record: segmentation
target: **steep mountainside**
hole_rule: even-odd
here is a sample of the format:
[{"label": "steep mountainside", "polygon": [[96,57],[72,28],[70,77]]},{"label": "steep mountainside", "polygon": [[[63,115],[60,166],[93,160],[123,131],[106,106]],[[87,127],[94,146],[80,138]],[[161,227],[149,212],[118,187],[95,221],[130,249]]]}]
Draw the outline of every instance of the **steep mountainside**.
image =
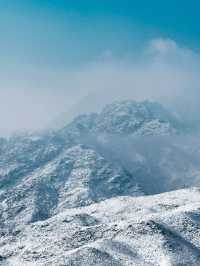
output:
[{"label": "steep mountainside", "polygon": [[120,195],[141,195],[140,189],[137,185],[135,180],[130,176],[119,166],[110,164],[102,157],[93,150],[88,149],[82,146],[78,145],[63,151],[55,158],[41,167],[36,168],[32,173],[21,178],[14,185],[1,190],[0,201],[0,218],[1,224],[19,223],[32,222],[46,219],[54,214],[67,208],[82,206],[108,198]]}]

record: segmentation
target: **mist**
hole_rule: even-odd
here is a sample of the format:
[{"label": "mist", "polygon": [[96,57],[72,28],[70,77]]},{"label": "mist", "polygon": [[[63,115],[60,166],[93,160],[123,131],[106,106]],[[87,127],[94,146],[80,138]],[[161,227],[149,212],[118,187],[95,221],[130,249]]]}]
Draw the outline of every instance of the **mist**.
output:
[{"label": "mist", "polygon": [[81,141],[93,149],[97,151],[108,161],[116,166],[120,165],[124,170],[128,174],[134,179],[136,183],[140,184],[145,194],[155,194],[187,187],[198,186],[200,185],[200,156],[199,134],[192,134],[188,135],[186,134],[170,136],[125,136],[107,135],[89,135],[82,139]]},{"label": "mist", "polygon": [[200,88],[200,78],[199,74],[200,64],[200,55],[188,48],[177,44],[174,40],[162,38],[156,38],[146,43],[141,51],[124,52],[121,56],[115,55],[111,49],[104,51],[92,61],[83,63],[81,66],[69,68],[60,67],[54,68],[45,68],[41,66],[36,67],[19,65],[19,70],[8,68],[1,70],[0,105],[0,118],[1,124],[0,131],[0,135],[8,135],[18,131],[35,131],[58,127],[62,127],[80,113],[98,111],[106,104],[118,100],[126,99],[159,101],[176,115],[188,122],[198,125],[200,108],[198,103]]}]

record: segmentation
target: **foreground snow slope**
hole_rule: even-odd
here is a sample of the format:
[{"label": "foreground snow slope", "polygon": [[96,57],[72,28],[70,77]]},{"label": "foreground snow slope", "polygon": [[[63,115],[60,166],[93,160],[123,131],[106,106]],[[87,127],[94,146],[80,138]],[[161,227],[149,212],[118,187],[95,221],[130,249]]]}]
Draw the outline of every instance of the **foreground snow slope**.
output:
[{"label": "foreground snow slope", "polygon": [[0,248],[0,257],[1,265],[22,265],[78,265],[76,266],[111,265],[139,265],[143,266],[148,265],[156,266],[177,265],[200,265],[200,189],[196,188],[192,188],[164,193],[152,196],[130,197],[117,197],[84,207],[72,209],[68,209],[46,220],[24,225],[19,225],[11,232],[4,232],[1,237]]}]

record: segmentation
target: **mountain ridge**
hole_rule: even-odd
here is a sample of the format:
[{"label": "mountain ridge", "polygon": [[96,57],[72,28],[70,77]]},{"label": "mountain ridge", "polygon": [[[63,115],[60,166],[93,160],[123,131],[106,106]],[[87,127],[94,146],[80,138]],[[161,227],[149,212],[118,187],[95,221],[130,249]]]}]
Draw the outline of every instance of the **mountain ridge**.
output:
[{"label": "mountain ridge", "polygon": [[193,188],[182,190],[169,192],[152,196],[136,197],[120,197],[114,198],[84,207],[67,210],[45,221],[40,221],[27,225],[24,229],[23,225],[16,228],[14,232],[5,234],[1,239],[0,246],[0,256],[2,263],[7,262],[9,263],[4,265],[64,265],[68,266],[73,265],[141,265],[153,265],[157,266],[170,265],[188,265],[197,266],[200,260],[199,250],[200,246],[199,238],[200,234],[200,228],[197,222],[200,216],[199,210],[200,208],[199,201],[200,197],[199,188]]},{"label": "mountain ridge", "polygon": [[178,132],[179,128],[181,128],[181,122],[163,107],[159,104],[155,102],[145,101],[141,102],[137,102],[132,100],[128,100],[124,101],[118,101],[111,104],[105,106],[100,113],[93,113],[84,115],[80,115],[74,119],[74,120],[61,130],[63,134],[68,131],[77,132],[77,135],[83,134],[94,133],[92,134],[101,133],[113,134],[126,135],[150,135],[159,134],[165,135],[174,134]]}]

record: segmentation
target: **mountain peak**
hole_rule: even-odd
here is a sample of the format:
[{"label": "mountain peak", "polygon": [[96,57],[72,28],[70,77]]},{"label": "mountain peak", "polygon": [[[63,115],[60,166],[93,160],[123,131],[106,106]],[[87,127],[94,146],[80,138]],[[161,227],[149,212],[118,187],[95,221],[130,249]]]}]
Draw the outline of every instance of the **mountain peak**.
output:
[{"label": "mountain peak", "polygon": [[79,136],[83,134],[91,134],[101,133],[106,134],[129,135],[168,135],[176,133],[178,131],[179,123],[175,117],[169,112],[160,104],[156,102],[147,101],[137,102],[133,100],[126,100],[122,101],[119,101],[109,104],[104,107],[100,113],[93,113],[79,116],[76,118],[67,126],[61,131],[73,134]]}]

